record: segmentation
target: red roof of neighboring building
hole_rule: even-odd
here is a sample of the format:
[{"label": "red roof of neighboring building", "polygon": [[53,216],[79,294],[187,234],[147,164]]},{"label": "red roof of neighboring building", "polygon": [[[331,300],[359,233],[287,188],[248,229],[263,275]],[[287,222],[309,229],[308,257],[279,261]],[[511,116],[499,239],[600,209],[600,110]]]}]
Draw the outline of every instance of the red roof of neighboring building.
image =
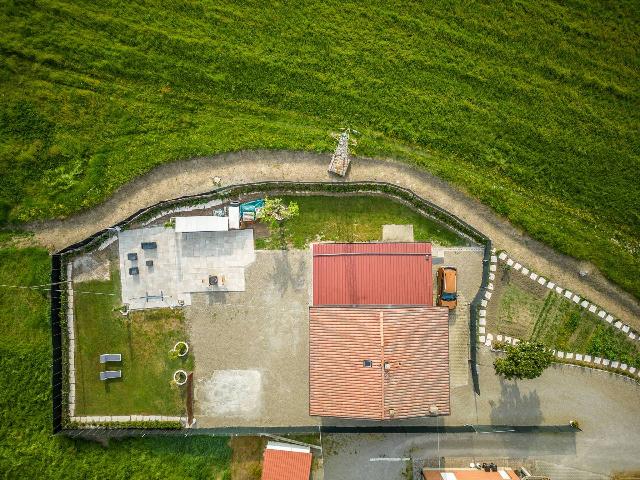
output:
[{"label": "red roof of neighboring building", "polygon": [[262,473],[261,480],[309,480],[312,458],[312,453],[297,452],[268,448],[264,452]]},{"label": "red roof of neighboring building", "polygon": [[[431,407],[437,407],[439,415],[450,415],[448,344],[448,309],[440,307],[383,308],[376,307],[310,307],[310,415],[383,420],[393,418],[404,418],[429,415]],[[364,367],[364,360],[371,360],[371,367]],[[390,369],[383,368],[386,362]]]},{"label": "red roof of neighboring building", "polygon": [[322,305],[433,305],[431,243],[328,243],[313,245],[313,304],[317,306]]},{"label": "red roof of neighboring building", "polygon": [[[425,468],[422,472],[424,480],[443,480],[441,473],[449,473],[454,475],[451,480],[477,480],[502,480],[506,478],[498,472],[486,472],[482,470],[468,468],[466,469],[435,469]],[[518,476],[512,469],[508,468],[505,469],[501,468],[500,470],[504,471],[507,478],[514,480],[519,480]]]}]

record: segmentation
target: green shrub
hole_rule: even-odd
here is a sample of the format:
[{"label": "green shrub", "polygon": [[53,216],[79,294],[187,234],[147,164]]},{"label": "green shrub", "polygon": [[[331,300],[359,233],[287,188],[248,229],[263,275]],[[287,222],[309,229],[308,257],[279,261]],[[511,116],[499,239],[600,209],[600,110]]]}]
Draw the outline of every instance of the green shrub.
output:
[{"label": "green shrub", "polygon": [[499,358],[494,361],[494,367],[497,374],[503,376],[508,379],[531,379],[539,377],[542,373],[551,363],[553,359],[553,354],[540,343],[522,341],[515,346],[511,345],[506,345],[506,356]]}]

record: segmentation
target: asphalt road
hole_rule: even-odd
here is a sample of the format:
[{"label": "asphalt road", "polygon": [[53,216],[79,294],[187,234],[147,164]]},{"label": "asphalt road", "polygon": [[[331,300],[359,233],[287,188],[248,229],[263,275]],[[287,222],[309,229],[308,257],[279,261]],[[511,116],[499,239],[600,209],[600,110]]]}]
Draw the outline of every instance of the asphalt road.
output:
[{"label": "asphalt road", "polygon": [[[325,436],[323,443],[325,448],[324,465],[324,479],[331,480],[364,478],[385,480],[406,479],[407,463],[419,465],[427,459],[441,457],[469,457],[478,462],[491,461],[501,458],[526,458],[537,465],[537,473],[550,473],[565,472],[564,478],[597,479],[603,476],[591,473],[601,469],[601,462],[611,463],[609,448],[604,451],[594,449],[584,458],[578,452],[584,448],[582,434],[466,434],[436,434],[408,435],[402,434]],[[562,480],[556,474],[552,480]]]},{"label": "asphalt road", "polygon": [[[411,458],[417,462],[424,459],[442,457],[471,457],[481,462],[508,457],[526,459],[536,464],[540,472],[553,473],[553,480],[561,480],[565,478],[597,479],[619,470],[640,469],[640,386],[637,382],[605,372],[566,365],[553,365],[537,380],[513,382],[501,381],[492,373],[491,363],[492,355],[484,349],[481,353],[480,379],[481,395],[470,401],[468,392],[457,389],[451,393],[460,401],[454,401],[452,417],[440,419],[441,424],[544,425],[566,425],[571,418],[579,421],[582,431],[577,433],[489,433],[330,435],[323,437],[325,478],[329,480],[359,478],[389,480],[405,478],[406,461],[396,459]],[[385,457],[392,460],[371,460]],[[451,422],[454,415],[457,421]]]}]

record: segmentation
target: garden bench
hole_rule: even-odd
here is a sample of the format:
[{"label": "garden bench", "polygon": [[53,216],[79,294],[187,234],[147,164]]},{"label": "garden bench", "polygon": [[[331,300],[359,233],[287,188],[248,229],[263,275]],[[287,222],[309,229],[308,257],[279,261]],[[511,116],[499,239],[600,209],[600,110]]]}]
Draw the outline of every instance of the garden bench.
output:
[{"label": "garden bench", "polygon": [[104,381],[108,379],[112,379],[121,378],[121,370],[110,370],[106,371],[100,372],[100,381]]},{"label": "garden bench", "polygon": [[115,362],[120,362],[121,360],[121,354],[101,354],[100,357],[100,363]]}]

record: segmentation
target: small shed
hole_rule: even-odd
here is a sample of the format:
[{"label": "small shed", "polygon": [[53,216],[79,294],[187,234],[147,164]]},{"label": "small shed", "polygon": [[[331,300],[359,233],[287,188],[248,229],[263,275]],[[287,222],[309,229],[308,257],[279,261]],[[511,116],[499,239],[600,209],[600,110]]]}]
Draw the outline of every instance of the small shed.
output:
[{"label": "small shed", "polygon": [[176,217],[175,222],[175,230],[177,233],[200,232],[204,232],[229,231],[229,217],[207,216],[190,216],[188,217]]},{"label": "small shed", "polygon": [[312,455],[309,447],[285,443],[269,441],[265,450],[263,459],[262,480],[309,480],[312,460]]}]

